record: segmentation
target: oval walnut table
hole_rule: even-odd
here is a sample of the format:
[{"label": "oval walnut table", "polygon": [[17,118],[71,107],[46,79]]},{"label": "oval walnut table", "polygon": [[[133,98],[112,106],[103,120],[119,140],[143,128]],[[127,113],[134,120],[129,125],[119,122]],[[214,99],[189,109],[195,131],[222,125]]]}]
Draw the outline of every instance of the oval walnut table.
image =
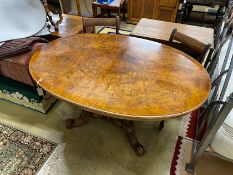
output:
[{"label": "oval walnut table", "polygon": [[[210,88],[210,78],[204,68],[195,60],[189,56],[177,50],[165,45],[150,41],[121,35],[91,34],[81,34],[56,40],[50,43],[34,54],[30,62],[29,68],[32,76],[39,84],[42,88],[57,97],[70,103],[80,106],[83,110],[81,115],[77,120],[71,119],[66,121],[68,128],[77,127],[89,121],[90,117],[98,116],[112,121],[123,129],[135,151],[140,157],[144,152],[143,146],[137,141],[133,120],[164,120],[182,116],[200,107],[206,100],[209,94]],[[98,115],[92,115],[93,113]]]}]

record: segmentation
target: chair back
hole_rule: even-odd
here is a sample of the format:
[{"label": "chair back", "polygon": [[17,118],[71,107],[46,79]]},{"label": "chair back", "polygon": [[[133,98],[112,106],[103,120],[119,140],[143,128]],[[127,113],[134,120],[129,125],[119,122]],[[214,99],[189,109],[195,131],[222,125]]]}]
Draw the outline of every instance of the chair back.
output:
[{"label": "chair back", "polygon": [[84,33],[96,32],[95,31],[95,26],[112,26],[116,27],[116,34],[119,34],[120,24],[120,19],[118,15],[116,18],[88,18],[84,17],[82,18],[83,20],[83,29]]},{"label": "chair back", "polygon": [[[172,33],[171,34],[169,39],[169,43],[173,46],[175,45],[173,42],[173,40],[175,40],[181,43],[182,46],[186,46],[184,47],[182,47],[178,48],[178,49],[183,51],[187,53],[186,50],[191,50],[191,56],[195,55],[194,57],[196,58],[198,62],[202,63],[204,61],[205,57],[207,54],[211,46],[211,44],[207,44],[207,45],[191,37],[177,31],[177,29],[173,29]],[[189,52],[188,53],[189,55]]]}]

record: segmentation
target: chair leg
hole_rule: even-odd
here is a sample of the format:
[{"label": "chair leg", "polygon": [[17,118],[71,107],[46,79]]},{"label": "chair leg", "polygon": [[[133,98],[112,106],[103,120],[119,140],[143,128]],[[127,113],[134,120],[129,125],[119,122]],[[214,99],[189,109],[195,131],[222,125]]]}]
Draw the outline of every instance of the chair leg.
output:
[{"label": "chair leg", "polygon": [[164,120],[160,122],[159,127],[159,131],[161,131],[164,127],[165,120],[164,122]]},{"label": "chair leg", "polygon": [[107,9],[108,17],[111,17],[111,14],[109,9]]},{"label": "chair leg", "polygon": [[126,1],[124,1],[122,11],[123,9],[123,19],[125,19],[126,9]]},{"label": "chair leg", "polygon": [[77,9],[79,17],[80,15],[81,17],[81,9],[80,4],[80,0],[76,0]]},{"label": "chair leg", "polygon": [[118,11],[118,16],[121,17],[121,12],[120,7]]},{"label": "chair leg", "polygon": [[95,17],[96,19],[97,15],[97,7],[94,5],[92,5],[93,13],[93,17]]},{"label": "chair leg", "polygon": [[186,3],[182,3],[181,11],[179,17],[179,22],[182,23],[183,23],[184,19],[185,21],[186,7]]},{"label": "chair leg", "polygon": [[102,17],[105,15],[106,11],[106,9],[102,8],[100,8],[101,12],[100,12],[99,16]]},{"label": "chair leg", "polygon": [[187,9],[187,22],[189,20],[193,7],[193,5],[192,4],[188,4]]}]

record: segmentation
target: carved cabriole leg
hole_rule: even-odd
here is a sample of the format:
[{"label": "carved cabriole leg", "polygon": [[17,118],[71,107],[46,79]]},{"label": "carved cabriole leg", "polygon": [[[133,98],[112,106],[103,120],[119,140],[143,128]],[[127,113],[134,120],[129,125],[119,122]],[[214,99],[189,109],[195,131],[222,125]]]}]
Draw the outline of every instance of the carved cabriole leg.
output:
[{"label": "carved cabriole leg", "polygon": [[135,152],[138,156],[143,156],[145,153],[144,147],[140,144],[137,138],[137,137],[134,124],[133,121],[117,119],[107,117],[103,116],[100,117],[105,119],[106,119],[106,120],[111,122],[122,128],[125,133],[126,136]]},{"label": "carved cabriole leg", "polygon": [[133,121],[121,120],[121,127],[125,132],[126,136],[128,139],[135,152],[138,156],[143,156],[145,152],[144,147],[139,143],[137,138],[135,129]]},{"label": "carved cabriole leg", "polygon": [[82,111],[79,118],[75,119],[67,119],[65,122],[67,130],[68,129],[72,129],[76,127],[78,127],[85,124],[90,121],[90,120],[93,116],[93,113],[82,110]]},{"label": "carved cabriole leg", "polygon": [[97,16],[97,8],[93,3],[92,5],[93,13],[93,17],[96,18]]},{"label": "carved cabriole leg", "polygon": [[117,119],[104,116],[100,115],[94,115],[93,113],[82,110],[82,111],[79,118],[75,119],[69,119],[65,121],[66,127],[68,129],[72,129],[76,127],[78,127],[85,124],[90,121],[90,119],[94,117],[104,119],[112,123],[113,123],[122,129],[125,133],[125,134],[129,141],[135,152],[138,156],[143,156],[145,152],[144,148],[138,141],[136,134],[135,127],[133,121]]}]

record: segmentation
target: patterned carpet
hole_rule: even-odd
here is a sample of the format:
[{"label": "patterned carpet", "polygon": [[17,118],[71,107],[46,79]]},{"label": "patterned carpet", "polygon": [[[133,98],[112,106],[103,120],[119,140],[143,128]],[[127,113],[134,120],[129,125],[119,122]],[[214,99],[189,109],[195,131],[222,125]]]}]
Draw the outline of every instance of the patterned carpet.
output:
[{"label": "patterned carpet", "polygon": [[0,123],[0,175],[32,175],[36,174],[48,158],[55,148],[58,145],[34,136],[30,134],[8,126]]}]

